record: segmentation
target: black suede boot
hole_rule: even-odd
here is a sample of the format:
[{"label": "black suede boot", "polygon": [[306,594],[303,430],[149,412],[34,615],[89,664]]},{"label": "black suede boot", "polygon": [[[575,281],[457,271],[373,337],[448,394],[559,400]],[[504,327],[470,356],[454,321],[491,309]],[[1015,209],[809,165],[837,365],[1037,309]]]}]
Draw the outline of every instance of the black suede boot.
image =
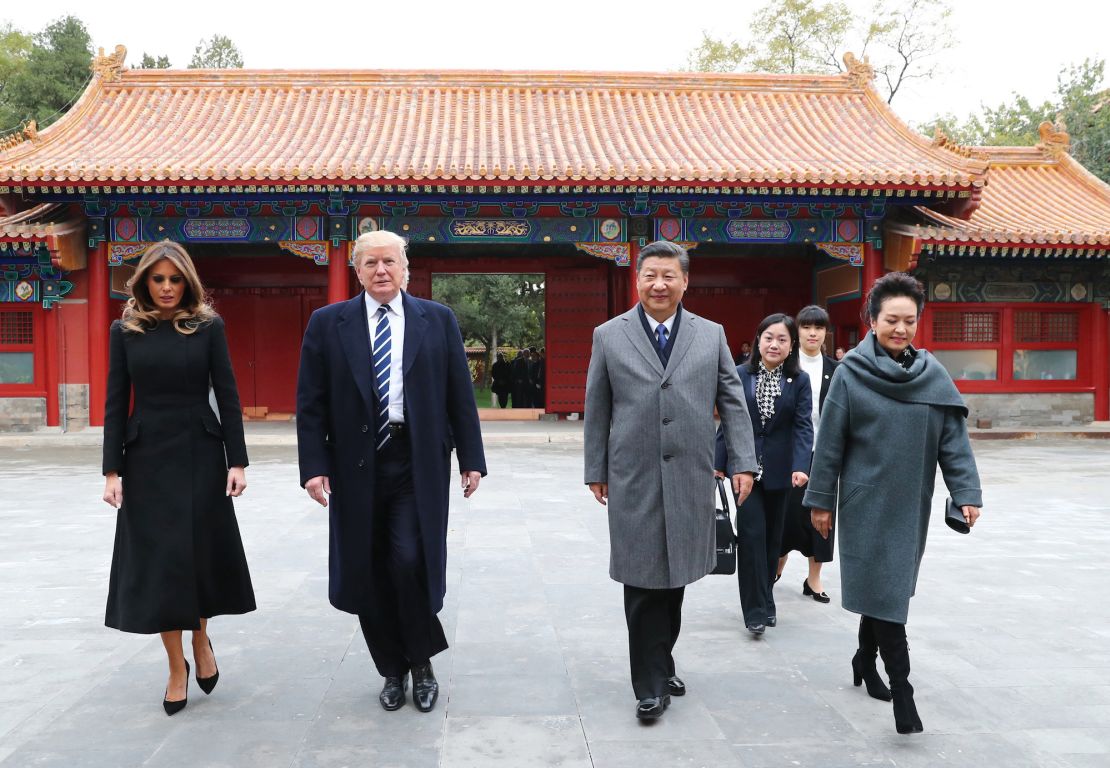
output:
[{"label": "black suede boot", "polygon": [[875,634],[890,682],[896,728],[899,734],[919,733],[923,731],[923,726],[917,711],[913,696],[914,690],[908,680],[910,665],[905,629],[905,625],[876,619],[872,619]]},{"label": "black suede boot", "polygon": [[858,687],[865,682],[868,694],[873,698],[883,701],[891,701],[891,693],[877,671],[876,662],[878,647],[872,627],[872,620],[866,616],[861,616],[858,634],[859,647],[852,659],[853,679],[854,686]]}]

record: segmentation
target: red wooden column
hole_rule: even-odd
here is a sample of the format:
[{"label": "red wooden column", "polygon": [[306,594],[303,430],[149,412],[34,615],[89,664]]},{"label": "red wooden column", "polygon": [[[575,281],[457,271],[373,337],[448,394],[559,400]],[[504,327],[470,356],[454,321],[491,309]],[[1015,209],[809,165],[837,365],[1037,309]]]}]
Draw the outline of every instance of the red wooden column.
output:
[{"label": "red wooden column", "polygon": [[108,367],[109,313],[109,269],[107,261],[107,244],[101,241],[89,249],[88,275],[89,279],[88,320],[87,326],[89,350],[89,417],[91,426],[103,426]]},{"label": "red wooden column", "polygon": [[640,251],[640,245],[637,239],[633,239],[630,244],[630,262],[628,270],[629,290],[629,302],[625,310],[632,308],[639,302],[639,297],[637,287],[638,278],[637,263]]},{"label": "red wooden column", "polygon": [[58,309],[51,309],[43,311],[43,323],[45,342],[46,421],[47,426],[60,426],[59,397],[59,376]]},{"label": "red wooden column", "polygon": [[347,258],[347,243],[343,241],[338,242],[328,241],[328,276],[327,299],[329,304],[340,302],[351,298],[349,294],[349,278]]},{"label": "red wooden column", "polygon": [[864,242],[864,260],[861,278],[861,310],[860,333],[861,339],[870,329],[870,324],[865,318],[867,314],[867,295],[873,285],[884,273],[882,261],[882,252],[874,247],[871,242]]},{"label": "red wooden column", "polygon": [[1110,326],[1110,311],[1103,309],[1100,304],[1096,303],[1091,306],[1094,317],[1094,341],[1092,350],[1094,358],[1094,379],[1095,391],[1094,418],[1097,422],[1110,420]]}]

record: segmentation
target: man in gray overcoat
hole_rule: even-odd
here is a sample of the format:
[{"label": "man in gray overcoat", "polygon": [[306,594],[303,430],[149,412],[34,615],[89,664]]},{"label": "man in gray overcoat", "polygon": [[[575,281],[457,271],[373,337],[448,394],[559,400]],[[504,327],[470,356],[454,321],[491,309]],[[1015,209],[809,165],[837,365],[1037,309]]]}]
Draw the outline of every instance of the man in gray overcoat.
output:
[{"label": "man in gray overcoat", "polygon": [[753,436],[742,388],[721,326],[682,309],[681,300],[688,286],[689,258],[683,247],[661,240],[643,248],[637,260],[638,306],[594,329],[585,403],[585,481],[601,505],[608,503],[611,553],[610,577],[624,585],[632,681],[638,703],[636,713],[641,720],[657,720],[669,704],[671,695],[684,695],[686,686],[676,675],[672,652],[679,635],[684,588],[711,572],[716,562],[713,496],[714,405],[721,416],[730,462],[727,469],[740,502],[749,494],[757,465]]}]

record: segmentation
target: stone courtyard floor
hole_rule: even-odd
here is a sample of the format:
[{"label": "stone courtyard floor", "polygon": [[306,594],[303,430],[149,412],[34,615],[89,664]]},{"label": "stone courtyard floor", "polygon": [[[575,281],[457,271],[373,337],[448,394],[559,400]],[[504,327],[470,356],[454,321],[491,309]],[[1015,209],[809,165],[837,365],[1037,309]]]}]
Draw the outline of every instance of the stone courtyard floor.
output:
[{"label": "stone courtyard floor", "polygon": [[468,503],[454,490],[447,601],[442,617],[452,648],[434,660],[442,695],[434,713],[383,712],[376,699],[380,684],[353,617],[334,610],[327,603],[327,517],[298,487],[293,447],[254,447],[247,492],[237,507],[260,608],[252,615],[213,619],[210,629],[222,677],[208,698],[191,682],[188,709],[170,719],[160,709],[167,670],[158,637],[120,634],[102,626],[115,512],[100,501],[99,455],[94,447],[0,446],[0,766],[30,766],[399,766],[598,766],[935,766],[1109,766],[1110,757],[1110,441],[976,442],[986,494],[984,517],[970,537],[951,534],[936,514],[908,629],[917,698],[926,733],[909,737],[895,734],[891,709],[850,685],[857,618],[839,608],[838,565],[826,568],[830,606],[801,597],[804,564],[797,556],[778,585],[779,626],[755,642],[743,631],[734,579],[710,576],[688,589],[676,663],[690,690],[652,727],[634,720],[620,587],[607,578],[608,535],[605,514],[582,485],[580,444],[493,440],[488,449],[491,474]]}]

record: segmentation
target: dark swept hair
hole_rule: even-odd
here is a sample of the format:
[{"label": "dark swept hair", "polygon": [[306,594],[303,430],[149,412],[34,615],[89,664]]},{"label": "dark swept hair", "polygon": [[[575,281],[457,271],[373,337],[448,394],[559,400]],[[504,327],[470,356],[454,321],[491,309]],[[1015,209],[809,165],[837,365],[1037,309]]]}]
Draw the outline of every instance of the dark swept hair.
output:
[{"label": "dark swept hair", "polygon": [[815,326],[825,328],[830,328],[830,317],[825,309],[817,305],[808,305],[800,310],[794,318],[798,327],[805,326]]},{"label": "dark swept hair", "polygon": [[921,283],[915,278],[904,272],[892,272],[878,279],[873,285],[868,293],[866,305],[869,319],[873,321],[877,319],[880,313],[883,302],[891,298],[904,296],[912,299],[916,305],[919,318],[925,304],[925,292]]},{"label": "dark swept hair", "polygon": [[782,364],[784,374],[788,376],[795,376],[800,371],[799,356],[799,337],[795,321],[790,315],[782,313],[774,313],[764,318],[758,326],[752,346],[751,357],[747,363],[748,371],[752,374],[758,374],[761,357],[759,349],[759,339],[765,330],[774,324],[781,323],[786,326],[791,340],[791,350],[787,357]]},{"label": "dark swept hair", "polygon": [[659,240],[651,243],[641,249],[636,261],[636,270],[637,274],[641,271],[643,263],[647,258],[673,258],[678,259],[681,271],[685,274],[689,274],[689,255],[686,249],[675,243],[663,240]]}]

